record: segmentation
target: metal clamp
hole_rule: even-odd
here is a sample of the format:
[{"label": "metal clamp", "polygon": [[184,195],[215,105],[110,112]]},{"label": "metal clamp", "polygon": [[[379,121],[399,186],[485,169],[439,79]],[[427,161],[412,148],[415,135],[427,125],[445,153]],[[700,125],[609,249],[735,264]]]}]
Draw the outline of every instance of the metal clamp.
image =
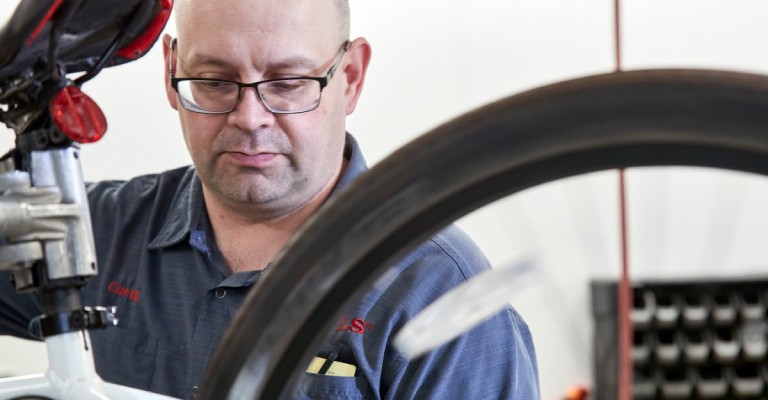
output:
[{"label": "metal clamp", "polygon": [[99,329],[118,325],[118,320],[116,314],[117,306],[109,307],[86,307],[74,311],[42,316],[39,320],[41,337],[48,337],[54,335],[76,331],[92,329]]}]

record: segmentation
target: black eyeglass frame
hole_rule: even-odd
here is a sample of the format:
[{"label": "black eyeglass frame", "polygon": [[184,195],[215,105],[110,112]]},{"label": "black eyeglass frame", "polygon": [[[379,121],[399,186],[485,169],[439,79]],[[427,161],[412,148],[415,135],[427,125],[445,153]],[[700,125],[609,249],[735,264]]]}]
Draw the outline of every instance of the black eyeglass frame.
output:
[{"label": "black eyeglass frame", "polygon": [[[179,78],[175,77],[175,71],[172,67],[169,71],[171,87],[175,90],[182,105],[187,111],[203,114],[228,114],[238,106],[243,88],[253,87],[262,103],[266,109],[275,114],[294,114],[303,113],[315,110],[319,105],[322,98],[322,91],[329,83],[334,76],[339,65],[350,45],[352,41],[346,40],[338,51],[336,60],[323,77],[312,77],[300,76],[271,79],[249,83],[245,83],[229,80],[202,78]],[[274,109],[268,105],[258,88],[261,84],[283,81],[298,80],[296,79],[317,81],[320,85],[320,94],[316,102],[308,108],[295,111],[284,111]],[[238,93],[232,107],[224,111],[211,111],[199,109],[191,109],[186,106],[187,101],[180,96],[178,89],[178,84],[183,81],[194,81],[217,82],[236,84],[238,87]],[[170,44],[169,59],[169,65],[176,46],[176,38],[173,38]]]}]

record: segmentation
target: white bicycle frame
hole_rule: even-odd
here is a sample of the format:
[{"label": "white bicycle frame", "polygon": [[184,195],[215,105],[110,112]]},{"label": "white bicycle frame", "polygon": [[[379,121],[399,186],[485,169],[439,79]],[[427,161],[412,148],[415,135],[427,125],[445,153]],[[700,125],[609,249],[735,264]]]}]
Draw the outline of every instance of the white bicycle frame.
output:
[{"label": "white bicycle frame", "polygon": [[78,331],[52,336],[45,339],[45,343],[49,358],[49,367],[45,373],[0,379],[0,399],[7,400],[37,396],[54,399],[69,400],[107,400],[172,400],[169,397],[103,381],[98,375],[95,370],[88,331]]}]

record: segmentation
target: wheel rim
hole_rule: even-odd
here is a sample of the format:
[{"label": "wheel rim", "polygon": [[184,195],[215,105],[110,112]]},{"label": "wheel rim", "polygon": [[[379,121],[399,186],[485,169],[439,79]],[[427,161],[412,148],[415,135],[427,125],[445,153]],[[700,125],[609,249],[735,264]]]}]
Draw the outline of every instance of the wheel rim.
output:
[{"label": "wheel rim", "polygon": [[423,135],[386,158],[329,203],[290,242],[244,302],[210,364],[200,395],[205,399],[238,398],[290,398],[307,363],[341,312],[359,300],[371,285],[399,257],[445,225],[490,202],[532,186],[575,175],[606,169],[655,165],[684,165],[712,167],[768,174],[768,77],[725,71],[685,70],[644,70],[600,75],[568,81],[512,96],[472,111]]}]

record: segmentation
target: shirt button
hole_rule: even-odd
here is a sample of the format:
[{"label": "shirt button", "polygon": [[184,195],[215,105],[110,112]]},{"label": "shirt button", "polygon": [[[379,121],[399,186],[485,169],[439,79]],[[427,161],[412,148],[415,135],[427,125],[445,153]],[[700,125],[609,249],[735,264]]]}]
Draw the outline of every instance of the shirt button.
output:
[{"label": "shirt button", "polygon": [[225,297],[227,293],[225,289],[223,288],[218,288],[215,293],[217,298],[221,298]]},{"label": "shirt button", "polygon": [[193,386],[191,390],[192,395],[196,398],[198,395],[199,391],[199,387],[197,386]]}]

